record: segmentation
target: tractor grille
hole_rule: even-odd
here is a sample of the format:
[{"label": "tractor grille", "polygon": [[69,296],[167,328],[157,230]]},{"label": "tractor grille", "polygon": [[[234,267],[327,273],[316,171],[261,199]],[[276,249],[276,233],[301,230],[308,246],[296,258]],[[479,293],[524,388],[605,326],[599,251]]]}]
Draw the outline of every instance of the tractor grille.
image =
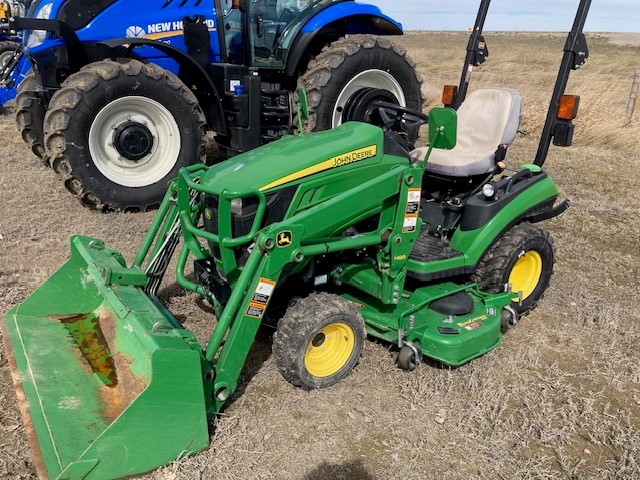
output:
[{"label": "tractor grille", "polygon": [[[260,224],[260,228],[283,220],[298,186],[291,186],[266,195],[266,209]],[[258,206],[258,197],[246,197],[238,207],[240,212],[232,213],[232,234],[234,238],[240,237],[249,233],[254,221]],[[218,235],[219,231],[218,226],[219,221],[218,196],[202,194],[202,206],[205,213],[203,217],[204,230]],[[248,255],[246,245],[236,248],[236,258],[239,265],[243,265]],[[209,241],[209,247],[215,258],[220,258],[220,252],[219,245]]]}]

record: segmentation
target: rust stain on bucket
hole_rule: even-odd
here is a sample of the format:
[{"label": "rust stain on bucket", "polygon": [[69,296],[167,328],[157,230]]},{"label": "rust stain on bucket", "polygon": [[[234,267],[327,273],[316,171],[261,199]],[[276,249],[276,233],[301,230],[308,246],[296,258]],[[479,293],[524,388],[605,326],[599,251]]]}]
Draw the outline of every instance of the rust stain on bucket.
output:
[{"label": "rust stain on bucket", "polygon": [[103,384],[98,387],[99,400],[104,404],[104,408],[100,411],[101,416],[110,423],[114,421],[143,391],[147,385],[146,381],[132,372],[131,367],[133,360],[118,349],[116,344],[117,330],[116,322],[108,310],[103,308],[94,313],[60,316],[51,316],[50,318],[60,321],[68,331],[70,336],[78,347],[79,359],[89,373],[96,374]]},{"label": "rust stain on bucket", "polygon": [[147,387],[147,382],[141,377],[134,374],[131,368],[133,359],[121,352],[117,347],[116,341],[117,329],[116,321],[109,312],[104,308],[99,310],[98,322],[104,338],[112,353],[112,363],[115,369],[117,382],[111,386],[106,385],[99,388],[99,395],[101,400],[105,406],[101,412],[104,418],[111,422],[115,420],[141,393]]},{"label": "rust stain on bucket", "polygon": [[115,387],[118,383],[114,360],[102,330],[98,315],[92,312],[88,314],[82,314],[63,316],[52,316],[51,318],[58,320],[63,324],[78,347],[82,356],[86,361],[92,372],[96,374],[106,386]]}]

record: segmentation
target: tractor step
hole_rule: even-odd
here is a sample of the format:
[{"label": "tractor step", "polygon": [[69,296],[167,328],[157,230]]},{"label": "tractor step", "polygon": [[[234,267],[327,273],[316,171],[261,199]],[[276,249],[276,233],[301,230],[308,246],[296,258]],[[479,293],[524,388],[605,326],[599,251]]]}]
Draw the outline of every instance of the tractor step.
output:
[{"label": "tractor step", "polygon": [[291,132],[292,114],[290,99],[290,92],[286,90],[278,88],[273,84],[270,88],[263,88],[261,95],[262,142],[263,143],[268,143],[278,139]]},{"label": "tractor step", "polygon": [[450,247],[439,238],[434,237],[428,233],[427,229],[422,229],[419,236],[416,240],[415,244],[409,259],[426,263],[441,260],[449,259],[462,256],[462,253],[455,250]]}]

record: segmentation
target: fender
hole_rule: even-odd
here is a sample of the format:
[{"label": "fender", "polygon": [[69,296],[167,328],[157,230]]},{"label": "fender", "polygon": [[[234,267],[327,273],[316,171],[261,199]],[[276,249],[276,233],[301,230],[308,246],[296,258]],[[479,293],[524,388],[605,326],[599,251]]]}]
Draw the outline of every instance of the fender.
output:
[{"label": "fender", "polygon": [[[458,251],[464,252],[465,266],[474,267],[494,242],[502,236],[511,226],[553,209],[553,205],[558,195],[558,190],[552,179],[543,172],[526,179],[515,185],[511,192],[503,194],[505,202],[500,206],[500,200],[489,203],[479,196],[475,197],[467,203],[461,224],[451,238],[450,247]],[[500,193],[500,188],[510,181],[506,179],[496,183],[496,190]],[[479,212],[483,207],[487,210],[486,216]],[[477,202],[479,208],[475,206],[472,201]],[[480,206],[481,201],[488,207]]]},{"label": "fender", "polygon": [[126,57],[130,56],[132,49],[139,47],[149,47],[154,48],[176,61],[180,67],[180,75],[189,79],[189,83],[197,85],[197,89],[193,91],[201,105],[209,107],[203,109],[208,117],[209,123],[215,132],[227,133],[227,128],[220,96],[212,80],[203,67],[191,56],[174,46],[155,40],[140,38],[120,38],[96,43],[96,45],[103,45],[112,49],[121,47],[126,49]]},{"label": "fender", "polygon": [[[426,263],[413,260],[408,260],[407,267],[411,272],[411,276],[424,281],[448,277],[452,275],[466,275],[472,273],[486,252],[509,228],[524,221],[536,222],[556,216],[565,211],[569,204],[568,199],[553,207],[558,194],[557,186],[546,173],[542,172],[534,175],[525,175],[518,183],[508,187],[510,191],[503,193],[503,202],[488,203],[479,196],[473,198],[467,203],[461,224],[452,235],[449,247],[463,254],[455,257]],[[496,183],[496,191],[507,187],[511,177]]]},{"label": "fender", "polygon": [[[402,35],[402,24],[383,14],[377,6],[352,2],[344,2],[332,6],[322,10],[305,23],[302,29],[302,33],[310,33],[318,30],[327,25],[336,21],[345,19],[349,20],[360,16],[370,20],[376,20],[373,24],[374,29],[390,34]],[[360,31],[357,26],[355,31],[348,31],[345,33],[376,33],[372,31]]]},{"label": "fender", "polygon": [[[326,34],[332,35],[336,38],[349,34],[359,34],[367,33],[377,35],[403,35],[402,24],[383,14],[377,6],[348,1],[329,6],[321,10],[300,26],[285,60],[286,70],[286,75],[291,76],[295,75],[300,62],[308,51],[309,46],[316,40],[320,39]],[[340,34],[335,35],[336,31]]]}]

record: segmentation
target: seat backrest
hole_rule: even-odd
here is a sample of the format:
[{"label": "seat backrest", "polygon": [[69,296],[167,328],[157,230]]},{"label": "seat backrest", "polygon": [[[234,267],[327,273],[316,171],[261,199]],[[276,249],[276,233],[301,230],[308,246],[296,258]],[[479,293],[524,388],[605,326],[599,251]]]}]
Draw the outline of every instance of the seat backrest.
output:
[{"label": "seat backrest", "polygon": [[[522,105],[522,98],[516,90],[504,88],[489,88],[473,91],[457,110],[457,145],[451,150],[433,150],[426,166],[427,171],[447,176],[463,177],[486,174],[494,170],[497,150],[500,145],[506,145],[508,152],[519,127]],[[423,161],[428,150],[427,146],[413,150],[410,155],[414,160]]]},{"label": "seat backrest", "polygon": [[516,90],[505,88],[488,88],[474,91],[467,97],[458,110],[458,132],[456,149],[464,151],[475,151],[480,152],[491,149],[495,150],[501,144],[511,145],[516,135],[520,120],[522,105],[522,97]]}]

